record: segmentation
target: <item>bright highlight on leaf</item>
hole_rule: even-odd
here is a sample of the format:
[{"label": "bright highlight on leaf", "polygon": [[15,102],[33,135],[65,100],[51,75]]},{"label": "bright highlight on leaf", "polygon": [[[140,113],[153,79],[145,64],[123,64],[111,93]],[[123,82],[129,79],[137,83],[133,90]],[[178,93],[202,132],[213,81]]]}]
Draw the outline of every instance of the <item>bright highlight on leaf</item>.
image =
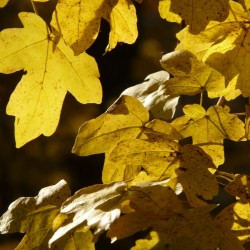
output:
[{"label": "bright highlight on leaf", "polygon": [[15,116],[15,132],[16,146],[21,147],[26,143],[42,134],[46,136],[52,135],[56,130],[59,120],[62,106],[65,96],[68,91],[81,103],[100,103],[102,98],[102,93],[97,65],[94,59],[85,53],[79,56],[74,56],[72,52],[55,33],[50,33],[46,24],[40,17],[35,14],[29,13],[20,13],[19,16],[25,28],[4,29],[0,34],[0,72],[9,74],[23,69],[27,72],[23,77],[12,94],[9,102],[7,106],[7,114]]},{"label": "bright highlight on leaf", "polygon": [[154,118],[159,118],[167,120],[173,117],[179,100],[179,96],[174,95],[170,95],[169,93],[164,90],[164,85],[163,83],[169,79],[169,74],[165,71],[160,71],[149,75],[145,78],[144,82],[131,87],[123,91],[121,95],[126,95],[133,96],[140,100],[148,111],[152,114]]},{"label": "bright highlight on leaf", "polygon": [[207,91],[210,98],[213,98],[221,96],[221,91],[225,90],[225,83],[224,76],[217,71],[197,59],[190,51],[180,50],[164,55],[160,62],[164,69],[173,75],[175,77],[166,81],[163,88],[164,92],[173,95],[193,95]]},{"label": "bright highlight on leaf", "polygon": [[244,123],[235,115],[229,113],[229,107],[211,106],[206,112],[201,106],[197,104],[192,105],[186,105],[183,109],[185,115],[176,119],[172,122],[172,126],[184,137],[192,136],[193,144],[198,146],[202,148],[207,154],[211,156],[215,164],[219,165],[223,164],[224,160],[224,154],[223,139],[229,139],[234,141],[238,141],[243,138],[245,134]]},{"label": "bright highlight on leaf", "polygon": [[198,33],[205,29],[208,24],[211,20],[219,21],[221,22],[225,20],[228,15],[228,11],[229,7],[228,0],[179,0],[178,1],[174,0],[159,0],[159,10],[161,17],[167,20],[167,21],[180,23],[183,18],[188,26],[189,24],[189,31],[194,34]]},{"label": "bright highlight on leaf", "polygon": [[4,213],[0,219],[0,233],[9,233],[18,232],[25,233],[24,237],[16,249],[47,249],[48,240],[53,234],[52,230],[52,225],[53,221],[59,212],[61,204],[70,196],[70,191],[68,186],[66,182],[62,180],[55,185],[44,188],[40,190],[39,194],[35,197],[22,197],[13,202],[9,207],[7,212]]},{"label": "bright highlight on leaf", "polygon": [[97,37],[99,32],[101,20],[103,18],[110,23],[109,43],[105,51],[109,51],[116,47],[117,43],[120,42],[131,44],[135,42],[138,34],[137,27],[137,17],[135,8],[131,0],[117,0],[113,1],[109,0],[59,0],[51,22],[51,25],[57,29],[61,34],[66,44],[72,48],[77,55],[81,53],[90,47]]}]

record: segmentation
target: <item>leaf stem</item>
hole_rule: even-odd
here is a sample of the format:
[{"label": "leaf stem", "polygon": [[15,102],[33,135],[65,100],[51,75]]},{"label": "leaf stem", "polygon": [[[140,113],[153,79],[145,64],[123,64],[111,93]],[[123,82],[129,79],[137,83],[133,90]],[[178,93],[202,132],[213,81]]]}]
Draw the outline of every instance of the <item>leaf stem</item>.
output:
[{"label": "leaf stem", "polygon": [[34,2],[32,1],[34,0],[31,0],[31,4],[35,14],[39,15],[38,12],[37,8],[36,7]]},{"label": "leaf stem", "polygon": [[218,101],[216,105],[219,106],[223,106],[225,102],[226,101],[224,96],[221,96]]},{"label": "leaf stem", "polygon": [[204,96],[203,92],[201,92],[200,99],[200,106],[202,106],[203,102]]},{"label": "leaf stem", "polygon": [[218,171],[218,169],[215,173],[215,175],[217,178],[221,178],[226,180],[230,182],[234,180],[235,178],[234,174],[226,173],[228,172]]}]

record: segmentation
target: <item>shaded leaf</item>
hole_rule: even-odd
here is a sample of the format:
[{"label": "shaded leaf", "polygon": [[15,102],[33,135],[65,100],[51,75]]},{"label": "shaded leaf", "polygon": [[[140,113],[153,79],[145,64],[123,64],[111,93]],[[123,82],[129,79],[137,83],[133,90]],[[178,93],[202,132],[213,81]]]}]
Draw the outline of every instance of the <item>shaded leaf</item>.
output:
[{"label": "shaded leaf", "polygon": [[[250,208],[249,201],[245,203],[245,202],[238,201],[238,202],[232,204],[228,206],[219,213],[216,218],[219,222],[224,228],[232,230],[233,233],[237,236],[239,240],[243,243],[250,241]],[[243,248],[238,248],[241,249],[245,249]]]},{"label": "shaded leaf", "polygon": [[145,79],[143,83],[130,87],[123,91],[121,95],[126,95],[133,96],[140,100],[147,110],[152,114],[154,118],[171,119],[174,115],[179,98],[179,96],[173,95],[169,95],[164,89],[163,83],[169,79],[169,74],[165,71],[161,71],[148,75]]},{"label": "shaded leaf", "polygon": [[118,142],[124,139],[135,138],[139,135],[142,129],[144,124],[148,121],[149,117],[148,111],[142,105],[136,98],[128,96],[121,96],[105,113],[96,118],[86,122],[81,126],[74,146],[72,152],[82,156],[107,152],[113,148]]},{"label": "shaded leaf", "polygon": [[35,197],[24,197],[20,198],[15,201],[9,206],[8,211],[4,213],[0,219],[0,233],[10,233],[17,232],[26,233],[24,237],[16,249],[46,249],[48,245],[48,240],[52,234],[52,227],[53,221],[59,212],[61,204],[69,197],[70,193],[69,187],[66,182],[62,180],[55,185],[44,188],[40,190],[39,194]]},{"label": "shaded leaf", "polygon": [[227,0],[184,0],[174,1],[176,0],[159,0],[159,10],[161,17],[167,20],[167,21],[180,23],[183,18],[185,20],[186,24],[190,26],[189,29],[190,32],[196,34],[205,29],[205,28],[211,20],[215,20],[221,22],[225,20],[228,15],[229,5]]},{"label": "shaded leaf", "polygon": [[192,136],[193,144],[201,147],[207,154],[211,156],[216,166],[223,164],[224,160],[224,154],[223,139],[229,139],[234,141],[238,141],[243,138],[245,134],[244,123],[235,115],[229,113],[229,108],[225,106],[226,107],[216,106],[211,106],[206,112],[201,106],[197,104],[187,105],[183,108],[185,115],[176,119],[172,122],[172,126],[184,137]]},{"label": "shaded leaf", "polygon": [[[249,28],[249,17],[248,10],[245,10],[241,4],[233,1],[229,1],[230,7],[229,15],[224,22],[211,21],[207,27],[208,28],[197,35],[193,35],[189,33],[188,29],[185,29],[178,34],[178,38],[181,42],[177,47],[177,49],[184,49],[189,50],[200,58],[225,76],[228,87],[222,94],[228,100],[236,98],[242,91],[243,96],[246,97],[250,95],[250,78],[249,71],[244,69],[249,68],[249,41],[250,37]],[[196,46],[192,46],[195,42]]]},{"label": "shaded leaf", "polygon": [[180,183],[183,188],[183,190],[186,195],[189,202],[191,206],[198,206],[206,204],[202,199],[207,200],[211,200],[218,192],[218,184],[215,176],[211,174],[210,169],[215,169],[215,166],[211,159],[203,150],[198,147],[191,145],[184,145],[181,150],[179,166],[176,170],[176,183]]},{"label": "shaded leaf", "polygon": [[91,102],[100,103],[102,96],[101,86],[98,78],[99,75],[96,63],[93,58],[85,53],[77,57],[72,54],[72,52],[55,34],[49,33],[46,23],[34,13],[19,13],[20,18],[25,28],[15,28],[3,30],[0,34],[0,72],[5,73],[12,73],[22,69],[26,70],[27,74],[24,75],[11,96],[7,108],[7,114],[15,116],[15,132],[16,146],[20,147],[26,143],[42,134],[49,136],[53,134],[57,127],[59,120],[62,106],[65,96],[68,90],[80,103],[89,103]]},{"label": "shaded leaf", "polygon": [[175,77],[166,81],[163,88],[165,92],[171,95],[193,95],[207,91],[210,98],[213,98],[221,96],[221,91],[225,89],[225,83],[224,76],[217,71],[197,59],[190,51],[180,50],[164,55],[160,61],[163,68],[173,75]]},{"label": "shaded leaf", "polygon": [[236,176],[234,180],[229,183],[225,188],[226,191],[230,194],[237,197],[243,202],[249,202],[250,200],[250,176],[240,174]]},{"label": "shaded leaf", "polygon": [[88,0],[59,0],[52,18],[51,25],[61,32],[63,38],[67,45],[71,47],[77,55],[81,53],[90,47],[97,37],[99,32],[101,20],[103,18],[110,23],[109,43],[105,51],[109,51],[116,47],[118,42],[122,42],[130,44],[134,43],[138,35],[136,10],[131,0],[98,0],[94,1]]},{"label": "shaded leaf", "polygon": [[50,239],[49,244],[53,246],[56,242],[62,238],[67,237],[80,226],[83,227],[90,226],[95,228],[95,234],[103,230],[107,230],[109,228],[110,224],[120,216],[120,205],[121,199],[126,190],[127,185],[123,182],[116,182],[118,183],[107,184],[109,185],[102,184],[91,186],[80,190],[76,192],[73,196],[66,200],[62,206],[61,211],[62,214],[67,214],[69,217],[64,225],[59,228],[54,234],[52,238]]}]

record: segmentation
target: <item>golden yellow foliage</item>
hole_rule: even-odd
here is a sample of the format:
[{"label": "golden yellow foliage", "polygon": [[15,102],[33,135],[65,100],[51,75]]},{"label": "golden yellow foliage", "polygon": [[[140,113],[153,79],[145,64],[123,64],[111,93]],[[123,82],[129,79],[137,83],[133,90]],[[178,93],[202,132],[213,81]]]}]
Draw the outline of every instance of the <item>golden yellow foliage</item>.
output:
[{"label": "golden yellow foliage", "polygon": [[128,96],[123,96],[115,102],[106,112],[98,117],[87,122],[82,125],[77,136],[75,144],[72,150],[72,152],[82,156],[107,152],[113,148],[118,142],[124,139],[135,138],[139,135],[144,125],[148,121],[149,117],[148,112],[143,106],[136,98]]},{"label": "golden yellow foliage", "polygon": [[249,200],[246,202],[239,201],[228,206],[219,213],[216,218],[219,222],[224,228],[232,230],[233,233],[237,236],[239,240],[243,243],[250,241],[250,209]]},{"label": "golden yellow foliage", "polygon": [[[222,22],[212,21],[208,24],[207,28],[198,35],[194,35],[189,32],[188,27],[182,30],[177,36],[181,43],[177,47],[177,49],[185,49],[190,51],[209,65],[224,75],[228,86],[226,93],[222,93],[228,100],[237,97],[242,92],[243,96],[246,97],[250,96],[250,75],[248,70],[246,70],[249,66],[250,57],[249,48],[249,41],[250,37],[249,28],[249,14],[247,9],[244,9],[244,6],[234,1],[229,1],[230,8],[228,17]],[[249,1],[245,1],[244,3],[249,6]],[[234,95],[229,92],[235,91]]]},{"label": "golden yellow foliage", "polygon": [[210,98],[213,98],[221,96],[221,91],[225,90],[225,83],[224,76],[214,69],[210,67],[204,63],[198,60],[190,51],[180,50],[164,55],[160,62],[162,66],[167,72],[171,73],[175,77],[168,80],[164,83],[164,92],[171,95],[193,95],[207,91]]},{"label": "golden yellow foliage", "polygon": [[183,19],[189,27],[189,31],[194,34],[196,34],[205,29],[209,22],[209,21],[214,20],[221,22],[225,20],[228,14],[229,5],[228,4],[228,0],[179,0],[178,1],[174,0],[159,0],[159,10],[161,17],[167,20],[167,21],[180,23]]},{"label": "golden yellow foliage", "polygon": [[0,8],[2,8],[6,6],[9,1],[10,0],[0,0]]},{"label": "golden yellow foliage", "polygon": [[20,13],[19,16],[25,28],[16,28],[3,30],[0,34],[0,72],[5,73],[12,73],[19,70],[23,70],[27,71],[14,91],[11,96],[7,108],[7,114],[15,116],[15,132],[16,146],[21,147],[26,143],[42,134],[49,136],[53,134],[57,127],[59,120],[62,106],[65,96],[68,90],[80,103],[90,103],[88,102],[100,103],[102,98],[102,93],[97,65],[94,59],[85,53],[79,56],[74,56],[72,52],[55,33],[50,33],[46,24],[40,17],[35,14],[29,13]]},{"label": "golden yellow foliage", "polygon": [[55,185],[44,188],[40,190],[39,194],[35,197],[22,197],[13,202],[9,207],[7,212],[4,213],[0,219],[0,232],[5,233],[18,232],[25,233],[24,237],[17,247],[18,250],[25,249],[47,249],[47,245],[48,241],[53,234],[52,229],[52,225],[55,218],[59,213],[61,204],[69,197],[70,193],[69,187],[66,182],[62,180]]},{"label": "golden yellow foliage", "polygon": [[225,106],[226,107],[216,106],[211,106],[206,112],[203,107],[197,104],[187,105],[183,108],[185,115],[176,119],[172,122],[172,126],[184,137],[192,136],[193,144],[201,147],[206,153],[212,157],[213,161],[216,165],[221,165],[224,161],[224,153],[223,140],[226,139],[237,141],[241,140],[245,135],[244,123],[235,115],[229,113],[229,108]]},{"label": "golden yellow foliage", "polygon": [[66,44],[72,48],[77,55],[81,53],[90,47],[97,37],[99,33],[101,18],[103,18],[110,23],[110,28],[109,43],[105,51],[109,51],[116,47],[117,43],[120,42],[131,44],[135,42],[138,34],[137,27],[137,17],[135,8],[131,0],[94,0],[96,1],[88,0],[59,0],[51,22],[51,25],[57,29],[61,34]]}]

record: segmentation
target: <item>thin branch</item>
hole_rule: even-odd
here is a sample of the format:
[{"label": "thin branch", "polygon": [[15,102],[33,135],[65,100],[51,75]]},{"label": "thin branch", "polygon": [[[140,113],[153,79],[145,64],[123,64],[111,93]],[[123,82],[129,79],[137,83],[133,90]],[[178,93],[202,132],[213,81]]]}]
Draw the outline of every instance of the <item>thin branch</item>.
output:
[{"label": "thin branch", "polygon": [[220,106],[224,106],[226,100],[224,96],[223,96],[221,97],[220,97],[216,105]]},{"label": "thin branch", "polygon": [[31,0],[31,4],[35,14],[39,15],[38,12],[37,8],[36,7],[34,2],[32,1],[34,0]]},{"label": "thin branch", "polygon": [[203,92],[201,92],[200,99],[200,104],[202,107],[204,96]]},{"label": "thin branch", "polygon": [[235,178],[234,174],[232,174],[225,172],[221,171],[217,171],[216,170],[215,175],[217,178],[221,178],[227,180],[229,182],[233,181]]}]

